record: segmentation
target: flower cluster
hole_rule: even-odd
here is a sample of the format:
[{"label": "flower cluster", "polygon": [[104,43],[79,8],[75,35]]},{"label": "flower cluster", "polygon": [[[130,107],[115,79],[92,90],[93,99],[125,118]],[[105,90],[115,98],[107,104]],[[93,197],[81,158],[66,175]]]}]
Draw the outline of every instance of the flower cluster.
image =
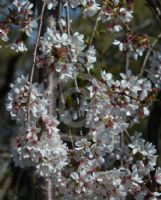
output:
[{"label": "flower cluster", "polygon": [[[36,83],[32,84],[30,97],[29,101],[29,94],[30,84],[27,77],[22,76],[16,79],[15,84],[11,85],[12,89],[8,96],[7,108],[10,112],[13,119],[15,119],[20,126],[20,132],[24,134],[18,137],[17,140],[16,147],[13,148],[12,152],[12,156],[16,166],[20,166],[21,168],[28,167],[35,167],[38,175],[45,177],[50,177],[60,173],[63,168],[67,163],[67,147],[62,141],[59,134],[59,130],[57,127],[59,123],[54,117],[48,116],[48,110],[49,102],[42,96],[44,96],[42,87]],[[30,122],[27,121],[27,117],[28,113],[30,116]],[[29,113],[27,112],[29,107]]]},{"label": "flower cluster", "polygon": [[[149,173],[155,169],[157,156],[156,155],[156,150],[154,146],[150,143],[149,142],[145,142],[145,140],[141,138],[141,134],[137,133],[135,133],[133,137],[132,135],[132,140],[130,144],[128,145],[131,149],[135,159],[132,161],[137,163],[134,165],[137,169],[139,175],[141,176],[145,176],[149,174]],[[140,161],[138,158],[140,157],[139,156],[143,157]]]},{"label": "flower cluster", "polygon": [[[7,110],[10,112],[12,118],[17,120],[16,121],[19,123],[24,124],[26,123],[27,115],[27,111],[28,103],[29,99],[28,98],[30,86],[28,79],[29,78],[22,75],[21,77],[18,77],[14,84],[11,84],[12,91],[8,94]],[[47,114],[47,110],[48,102],[43,96],[43,88],[39,85],[36,83],[35,82],[32,86],[31,90],[29,110],[29,114],[31,115],[31,120],[35,122],[43,115],[45,115]]]},{"label": "flower cluster", "polygon": [[[130,70],[126,75],[122,73],[120,74],[122,79],[121,81],[117,80],[117,81],[113,80],[112,74],[106,73],[104,70],[102,73],[102,81],[92,80],[92,86],[89,87],[91,100],[90,108],[88,112],[88,120],[91,124],[92,127],[96,127],[96,129],[102,130],[106,129],[112,133],[121,133],[124,129],[128,127],[127,121],[128,117],[132,117],[138,112],[140,108],[141,102],[145,100],[151,90],[151,82],[145,79],[140,79],[136,76],[132,75]],[[143,110],[146,111],[146,109]]]},{"label": "flower cluster", "polygon": [[99,19],[106,23],[107,23],[107,27],[110,32],[119,32],[124,29],[123,28],[121,24],[124,23],[126,24],[130,22],[133,18],[133,11],[131,10],[127,10],[124,6],[123,8],[121,3],[120,5],[120,1],[104,1],[103,7],[100,14]]},{"label": "flower cluster", "polygon": [[138,56],[142,56],[144,52],[149,46],[149,39],[147,35],[141,35],[129,34],[126,39],[122,42],[118,40],[115,39],[113,43],[114,45],[118,45],[119,46],[119,50],[129,54],[131,56],[136,60],[138,59]]},{"label": "flower cluster", "polygon": [[34,21],[32,18],[33,10],[32,12],[33,4],[31,3],[27,0],[19,1],[21,0],[14,0],[13,3],[13,4],[17,10],[18,11],[18,15],[14,17],[14,15],[12,18],[12,13],[10,14],[11,22],[12,23],[16,23],[18,22],[18,24],[17,24],[19,29],[20,30],[26,33],[27,36],[31,36],[32,32],[32,29],[37,27],[37,23],[35,19]]},{"label": "flower cluster", "polygon": [[71,8],[75,8],[79,6],[82,6],[83,8],[83,12],[84,16],[92,17],[101,9],[100,4],[95,1],[97,0],[64,0],[65,4],[65,7],[68,2],[68,4]]},{"label": "flower cluster", "polygon": [[[86,51],[86,46],[84,43],[84,35],[80,34],[76,32],[71,36],[70,36],[66,33],[61,34],[48,27],[47,31],[41,41],[41,45],[40,49],[43,55],[42,57],[45,64],[45,59],[49,66],[53,64],[54,63],[56,70],[59,73],[60,77],[59,75],[60,80],[68,81],[66,80],[71,79],[72,79],[78,74],[79,70],[83,67],[88,71],[94,67],[93,65],[96,61],[95,50],[93,46],[89,47]],[[38,66],[39,64],[41,62],[38,62]]]},{"label": "flower cluster", "polygon": [[[72,153],[71,162],[75,169],[77,165],[77,170],[71,173],[69,178],[67,178],[66,183],[62,183],[65,188],[64,194],[67,200],[71,198],[79,199],[125,199],[129,197],[133,196],[134,199],[140,199],[142,200],[151,195],[154,197],[160,196],[160,193],[155,191],[150,193],[142,187],[143,182],[148,182],[148,184],[152,184],[156,183],[160,184],[161,178],[161,172],[160,168],[157,169],[153,177],[149,175],[151,177],[147,177],[150,171],[154,171],[154,167],[156,164],[156,150],[151,143],[147,143],[142,139],[141,139],[139,133],[132,138],[132,142],[129,146],[129,148],[124,149],[123,166],[113,169],[107,169],[113,164],[119,160],[118,158],[114,156],[116,152],[110,153],[113,154],[113,160],[110,154],[107,154],[106,149],[98,143],[91,142],[84,138],[80,141],[76,142],[76,146]],[[138,153],[144,157],[142,162],[139,156],[135,157]],[[131,148],[133,149],[133,153],[134,157],[130,155]],[[106,167],[102,171],[102,163]]]},{"label": "flower cluster", "polygon": [[150,56],[150,66],[151,66],[149,71],[148,74],[149,79],[154,83],[156,87],[160,88],[161,86],[161,56],[160,52],[155,52],[151,58]]},{"label": "flower cluster", "polygon": [[[0,26],[0,37],[3,41],[8,42],[9,40],[8,34],[12,32],[12,31],[16,29],[17,30],[20,32],[24,33],[29,37],[30,37],[33,31],[33,29],[36,29],[37,27],[37,20],[32,18],[33,10],[32,12],[33,4],[31,3],[27,0],[14,0],[11,5],[8,5],[9,11],[10,11],[8,14],[7,19],[1,21]],[[11,49],[17,51],[15,52],[21,51],[19,52],[25,51],[27,50],[26,46],[23,41],[19,38],[16,39],[18,40],[14,43],[10,45],[8,45]]]}]

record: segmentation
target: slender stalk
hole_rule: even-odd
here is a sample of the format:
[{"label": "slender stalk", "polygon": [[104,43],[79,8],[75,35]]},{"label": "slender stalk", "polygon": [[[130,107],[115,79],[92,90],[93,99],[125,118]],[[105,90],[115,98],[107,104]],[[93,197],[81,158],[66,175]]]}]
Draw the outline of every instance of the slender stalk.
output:
[{"label": "slender stalk", "polygon": [[69,127],[69,135],[71,142],[73,150],[74,148],[74,143],[71,130]]},{"label": "slender stalk", "polygon": [[108,4],[108,6],[111,10],[112,8],[113,13],[117,16],[124,25],[126,27],[127,31],[130,31],[132,33],[133,32],[130,28],[127,23],[125,23],[118,13]]},{"label": "slender stalk", "polygon": [[125,129],[125,133],[127,137],[130,141],[132,144],[132,140],[130,135],[128,131],[126,130],[128,129]]},{"label": "slender stalk", "polygon": [[41,33],[43,22],[44,13],[46,5],[46,0],[44,0],[42,7],[40,18],[40,23],[37,36],[36,41],[35,47],[34,50],[33,57],[32,66],[29,78],[30,85],[29,88],[28,100],[27,113],[27,122],[31,121],[30,120],[30,102],[31,94],[33,79],[35,67],[36,62],[36,58],[39,42]]},{"label": "slender stalk", "polygon": [[153,49],[161,38],[161,32],[153,42],[151,46],[151,49],[150,47],[147,53],[143,62],[141,70],[139,76],[142,77],[145,70],[146,65],[149,58],[153,50]]},{"label": "slender stalk", "polygon": [[92,30],[92,34],[88,45],[89,48],[91,46],[95,35],[97,30],[99,19],[98,21],[99,15],[101,13],[99,13],[96,19],[93,31]]},{"label": "slender stalk", "polygon": [[70,32],[71,28],[70,23],[70,19],[69,6],[67,1],[66,10],[67,24],[67,28],[68,34],[70,37]]},{"label": "slender stalk", "polygon": [[127,74],[129,67],[130,62],[129,61],[129,53],[127,51],[126,56],[126,67],[125,65],[126,74]]},{"label": "slender stalk", "polygon": [[123,162],[124,164],[122,155],[124,143],[124,132],[121,133],[120,134],[120,145],[121,153],[121,157],[120,162],[122,168],[123,166]]}]

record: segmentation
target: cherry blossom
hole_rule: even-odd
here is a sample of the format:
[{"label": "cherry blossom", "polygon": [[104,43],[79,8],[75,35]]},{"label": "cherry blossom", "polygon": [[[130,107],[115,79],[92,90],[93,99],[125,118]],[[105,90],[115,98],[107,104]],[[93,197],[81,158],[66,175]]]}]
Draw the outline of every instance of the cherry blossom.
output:
[{"label": "cherry blossom", "polygon": [[[34,29],[38,29],[39,34],[36,43],[32,69],[33,71],[36,63],[38,70],[43,67],[44,79],[41,84],[33,81],[33,73],[28,76],[20,75],[11,86],[5,108],[10,112],[12,119],[16,121],[19,132],[11,155],[16,166],[23,168],[33,167],[38,176],[54,181],[56,193],[60,199],[68,199],[123,200],[132,198],[137,200],[154,199],[160,196],[158,188],[161,183],[161,168],[157,166],[156,146],[142,138],[142,134],[132,129],[135,123],[140,123],[140,119],[149,115],[150,99],[157,94],[160,87],[160,53],[156,51],[150,59],[151,67],[146,78],[135,75],[131,68],[125,73],[121,72],[118,80],[103,67],[97,77],[92,76],[97,58],[97,49],[93,40],[88,43],[89,36],[71,28],[70,9],[79,9],[83,16],[95,19],[96,23],[105,23],[105,27],[112,33],[121,31],[126,32],[125,39],[114,39],[113,44],[119,47],[120,51],[124,52],[124,57],[128,56],[137,59],[150,47],[149,37],[145,34],[140,35],[132,31],[129,24],[133,18],[133,12],[132,7],[128,7],[125,1],[113,0],[106,0],[100,4],[93,0],[47,0],[44,4],[52,15],[48,19],[43,31],[41,30],[43,23],[38,26],[38,18],[33,16],[33,4],[27,0],[13,0],[8,19],[0,23],[0,37],[13,51],[18,52],[28,51],[25,42],[19,39],[9,45],[9,33],[13,31],[10,25],[14,25],[16,30],[31,38]],[[52,83],[50,77],[53,72],[56,86]],[[57,10],[61,11],[58,18],[53,15]],[[83,80],[83,88],[80,87],[79,78]],[[76,123],[79,127],[71,127],[72,122]],[[65,18],[61,15],[66,9]],[[43,11],[39,19],[43,19]],[[48,95],[50,89],[53,96]],[[66,144],[64,134],[68,139]],[[66,92],[69,98],[65,99]],[[69,131],[69,135],[63,131]],[[73,134],[71,129],[75,129]]]},{"label": "cherry blossom", "polygon": [[150,69],[148,73],[148,75],[150,79],[155,85],[155,86],[160,88],[161,78],[161,56],[160,52],[156,52],[153,54],[154,55],[150,57],[150,67],[151,65]]}]

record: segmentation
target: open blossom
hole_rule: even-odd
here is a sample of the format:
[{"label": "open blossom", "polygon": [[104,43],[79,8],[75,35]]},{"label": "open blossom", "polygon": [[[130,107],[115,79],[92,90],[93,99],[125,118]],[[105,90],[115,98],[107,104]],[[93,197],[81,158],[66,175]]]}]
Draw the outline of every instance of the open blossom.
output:
[{"label": "open blossom", "polygon": [[60,80],[68,81],[66,80],[71,79],[75,78],[74,77],[74,74],[77,75],[75,66],[71,63],[62,63],[60,62],[56,64],[56,71],[60,73],[60,77],[59,75]]},{"label": "open blossom", "polygon": [[156,169],[155,176],[154,175],[155,181],[159,184],[161,184],[161,168],[160,167]]},{"label": "open blossom", "polygon": [[132,16],[133,11],[129,11],[124,8],[120,8],[119,13],[120,16],[123,21],[128,23],[132,20],[133,16],[133,14]]},{"label": "open blossom", "polygon": [[14,0],[13,3],[13,5],[15,5],[19,13],[22,13],[27,16],[28,14],[31,15],[33,13],[31,9],[33,8],[33,4],[31,3],[27,0],[21,0],[23,1],[19,0]]},{"label": "open blossom", "polygon": [[63,33],[62,36],[60,33],[56,32],[50,28],[48,27],[46,32],[40,42],[41,42],[41,45],[40,50],[44,53],[42,54],[48,55],[48,54],[50,55],[52,50],[54,47],[59,49],[63,46],[68,46],[71,42],[71,41],[67,33]]},{"label": "open blossom", "polygon": [[100,5],[98,3],[97,4],[95,0],[86,0],[86,3],[85,8],[83,14],[84,12],[84,16],[92,17],[93,16],[100,10]]},{"label": "open blossom", "polygon": [[23,21],[22,26],[24,28],[20,28],[26,33],[26,35],[30,37],[33,31],[34,28],[35,30],[38,26],[38,24],[36,20],[32,20],[32,19],[30,16],[29,18]]},{"label": "open blossom", "polygon": [[0,37],[3,41],[8,42],[9,39],[8,34],[9,29],[5,27],[1,26],[3,27],[0,26]]},{"label": "open blossom", "polygon": [[113,42],[113,44],[119,47],[119,50],[129,54],[131,56],[136,60],[138,59],[138,56],[142,56],[144,52],[149,46],[149,40],[147,36],[145,35],[134,35],[130,34],[123,42],[115,39]]},{"label": "open blossom", "polygon": [[96,61],[96,51],[94,47],[95,46],[90,46],[92,47],[88,47],[90,48],[85,52],[87,60],[85,63],[86,68],[89,72],[91,68],[92,70],[94,67],[93,63],[97,62]]},{"label": "open blossom", "polygon": [[65,4],[67,1],[68,3],[71,7],[72,8],[76,8],[76,7],[81,5],[84,6],[86,5],[86,0],[64,0]]},{"label": "open blossom", "polygon": [[150,79],[155,85],[155,86],[160,88],[161,86],[161,54],[158,50],[158,52],[156,52],[153,54],[154,55],[150,57],[150,66],[151,66],[149,71],[148,72],[148,76]]},{"label": "open blossom", "polygon": [[54,10],[55,8],[58,4],[58,1],[56,0],[47,0],[47,7],[50,11],[53,7]]},{"label": "open blossom", "polygon": [[17,41],[17,42],[10,45],[10,48],[15,51],[18,52],[22,52],[27,51],[27,48],[23,41]]}]

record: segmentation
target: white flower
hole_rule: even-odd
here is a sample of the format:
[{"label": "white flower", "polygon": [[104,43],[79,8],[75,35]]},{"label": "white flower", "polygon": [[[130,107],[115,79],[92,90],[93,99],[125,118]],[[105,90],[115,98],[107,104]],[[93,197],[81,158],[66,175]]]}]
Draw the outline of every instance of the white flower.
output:
[{"label": "white flower", "polygon": [[23,30],[25,31],[26,35],[30,37],[33,31],[34,28],[35,30],[38,26],[38,24],[36,20],[32,20],[32,18],[29,18],[22,23],[24,23],[24,27]]},{"label": "white flower", "polygon": [[150,57],[150,66],[151,66],[149,71],[148,72],[148,76],[153,83],[154,83],[156,87],[160,88],[161,86],[161,54],[160,52],[156,52],[153,54],[154,55]]},{"label": "white flower", "polygon": [[56,71],[60,73],[60,77],[59,75],[60,80],[66,81],[70,79],[73,79],[74,78],[75,70],[76,72],[74,65],[71,63],[62,63],[60,62],[56,64]]},{"label": "white flower", "polygon": [[9,32],[7,31],[9,30],[0,28],[0,37],[3,41],[8,42],[9,39],[7,33]]},{"label": "white flower", "polygon": [[18,42],[11,44],[10,47],[11,49],[17,52],[22,52],[27,51],[27,48],[23,41],[18,41]]},{"label": "white flower", "polygon": [[113,42],[114,45],[118,45],[119,46],[119,50],[122,51],[123,51],[124,47],[123,48],[123,43],[118,40],[115,39]]},{"label": "white flower", "polygon": [[95,68],[94,67],[93,63],[97,62],[96,61],[96,49],[95,51],[94,46],[90,46],[88,50],[85,52],[87,60],[86,65],[85,65],[88,71],[91,69]]},{"label": "white flower", "polygon": [[58,4],[58,1],[56,0],[47,0],[47,7],[49,10],[54,9],[55,9]]},{"label": "white flower", "polygon": [[119,12],[121,12],[119,14],[122,19],[124,22],[128,22],[128,23],[132,20],[133,16],[133,14],[132,16],[133,11],[128,11],[124,8],[120,8]]},{"label": "white flower", "polygon": [[161,168],[159,166],[156,170],[155,175],[154,177],[156,182],[159,184],[161,184]]},{"label": "white flower", "polygon": [[90,142],[85,138],[83,138],[79,141],[78,141],[75,143],[76,147],[75,149],[78,150],[85,150],[87,152],[91,151],[89,149],[89,148],[91,144],[91,142]]},{"label": "white flower", "polygon": [[85,8],[83,14],[84,12],[84,16],[92,17],[93,16],[100,10],[100,5],[99,4],[94,1],[96,0],[87,0]]},{"label": "white flower", "polygon": [[76,7],[81,5],[84,6],[86,5],[86,0],[65,0],[65,2],[69,2],[68,3],[71,7],[72,8],[76,8]]},{"label": "white flower", "polygon": [[33,4],[31,3],[27,0],[21,0],[23,1],[19,0],[14,0],[13,2],[13,6],[14,4],[17,8],[18,12],[22,14],[23,12],[26,16],[25,17],[29,14],[30,15],[33,13],[31,9],[33,8]]}]

